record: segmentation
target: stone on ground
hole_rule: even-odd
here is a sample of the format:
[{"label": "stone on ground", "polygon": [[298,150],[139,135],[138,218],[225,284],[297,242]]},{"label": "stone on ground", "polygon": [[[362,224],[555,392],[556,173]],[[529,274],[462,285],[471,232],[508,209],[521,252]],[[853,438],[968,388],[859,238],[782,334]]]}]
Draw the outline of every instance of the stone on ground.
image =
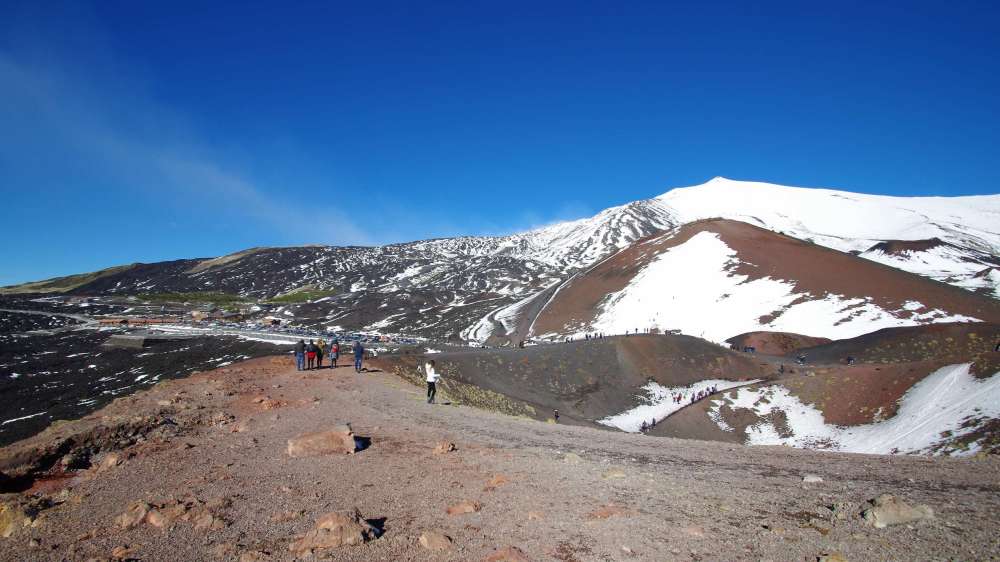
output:
[{"label": "stone on ground", "polygon": [[362,544],[377,537],[377,529],[364,520],[356,508],[352,510],[332,512],[320,517],[313,528],[300,540],[293,542],[290,546],[290,550],[297,555],[305,554],[313,551]]},{"label": "stone on ground", "polygon": [[446,511],[450,515],[457,515],[478,512],[482,506],[479,503],[471,500],[466,500],[448,507]]},{"label": "stone on ground", "polygon": [[434,454],[444,454],[458,450],[454,443],[448,442],[438,442],[433,451]]},{"label": "stone on ground", "polygon": [[928,506],[924,505],[912,506],[890,494],[884,494],[870,502],[871,506],[863,512],[863,518],[877,528],[883,528],[890,526],[915,522],[921,520],[934,518],[933,510]]},{"label": "stone on ground", "polygon": [[356,450],[356,445],[354,435],[349,425],[342,425],[330,430],[303,434],[288,440],[287,445],[287,452],[289,456],[296,458],[340,453],[353,454]]},{"label": "stone on ground", "polygon": [[141,501],[133,502],[125,511],[115,519],[115,523],[120,527],[124,529],[130,529],[135,527],[144,522],[151,508],[148,503]]},{"label": "stone on ground", "polygon": [[425,531],[419,538],[419,543],[423,548],[434,551],[442,551],[449,550],[452,545],[452,539],[446,535],[438,531]]}]

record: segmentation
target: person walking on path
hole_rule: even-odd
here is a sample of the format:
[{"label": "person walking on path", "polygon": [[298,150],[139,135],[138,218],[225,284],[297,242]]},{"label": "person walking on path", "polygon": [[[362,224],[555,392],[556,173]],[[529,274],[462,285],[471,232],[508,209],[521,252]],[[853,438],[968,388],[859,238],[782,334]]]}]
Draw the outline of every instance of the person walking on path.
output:
[{"label": "person walking on path", "polygon": [[300,371],[304,370],[305,366],[305,345],[304,340],[301,339],[295,344],[294,351],[296,362],[297,370]]},{"label": "person walking on path", "polygon": [[354,347],[354,365],[356,373],[360,373],[362,369],[363,360],[364,356],[364,348],[360,341],[356,341]]},{"label": "person walking on path", "polygon": [[315,365],[316,355],[316,346],[313,340],[310,341],[306,349],[307,366],[307,370],[313,369]]},{"label": "person walking on path", "polygon": [[333,369],[337,368],[337,363],[339,356],[339,345],[338,340],[334,339],[331,344],[330,349],[330,354],[331,365]]},{"label": "person walking on path", "polygon": [[435,404],[436,384],[440,378],[440,377],[435,368],[435,360],[431,360],[425,364],[426,379],[427,385],[427,404]]},{"label": "person walking on path", "polygon": [[325,350],[325,343],[323,339],[319,339],[317,342],[317,368],[320,369],[322,368],[322,361]]}]

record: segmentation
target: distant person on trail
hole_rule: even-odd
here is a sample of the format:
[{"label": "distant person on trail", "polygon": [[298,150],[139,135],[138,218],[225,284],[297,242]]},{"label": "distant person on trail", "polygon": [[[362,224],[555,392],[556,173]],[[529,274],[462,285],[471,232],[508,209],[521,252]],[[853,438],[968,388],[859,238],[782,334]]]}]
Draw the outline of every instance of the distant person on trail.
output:
[{"label": "distant person on trail", "polygon": [[304,340],[300,339],[295,345],[294,349],[294,353],[296,361],[297,370],[300,371],[304,370],[305,366],[305,345]]},{"label": "distant person on trail", "polygon": [[648,426],[645,420],[643,420],[641,424],[640,431],[642,433],[646,433],[648,429]]},{"label": "distant person on trail", "polygon": [[434,404],[436,392],[436,384],[440,378],[440,376],[435,369],[435,360],[431,360],[425,364],[425,368],[427,387],[427,404]]},{"label": "distant person on trail", "polygon": [[333,340],[330,347],[330,356],[332,368],[337,368],[337,363],[339,356],[339,344],[337,340]]},{"label": "distant person on trail", "polygon": [[311,370],[315,367],[316,355],[316,346],[313,340],[310,341],[306,348],[307,370]]},{"label": "distant person on trail", "polygon": [[553,414],[554,419],[555,423],[558,423],[560,415],[558,409],[554,409]]},{"label": "distant person on trail", "polygon": [[317,341],[317,368],[320,369],[322,368],[322,361],[325,349],[325,342],[322,338]]},{"label": "distant person on trail", "polygon": [[362,367],[364,355],[364,348],[359,340],[354,345],[354,365],[356,373],[360,373],[362,371]]}]

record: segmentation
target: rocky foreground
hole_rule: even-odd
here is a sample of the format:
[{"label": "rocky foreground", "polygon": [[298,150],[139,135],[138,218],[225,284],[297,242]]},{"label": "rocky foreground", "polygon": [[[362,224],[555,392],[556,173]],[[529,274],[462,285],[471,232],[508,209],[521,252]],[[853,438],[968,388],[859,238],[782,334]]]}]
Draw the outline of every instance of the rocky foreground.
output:
[{"label": "rocky foreground", "polygon": [[420,389],[384,371],[356,375],[350,367],[297,373],[286,358],[261,358],[161,384],[120,400],[81,420],[57,424],[41,434],[0,450],[0,560],[287,560],[312,558],[341,560],[979,560],[1000,557],[1000,460],[992,456],[968,460],[850,455],[652,437],[540,422],[454,405],[427,405]]}]

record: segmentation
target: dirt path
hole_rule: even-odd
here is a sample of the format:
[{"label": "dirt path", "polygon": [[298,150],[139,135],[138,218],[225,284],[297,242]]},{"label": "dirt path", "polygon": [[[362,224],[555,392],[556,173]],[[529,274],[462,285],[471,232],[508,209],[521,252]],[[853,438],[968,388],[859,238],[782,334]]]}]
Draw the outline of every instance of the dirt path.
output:
[{"label": "dirt path", "polygon": [[[1000,555],[1000,463],[997,459],[961,460],[831,454],[780,448],[748,448],[733,444],[658,438],[513,418],[459,406],[425,404],[422,391],[385,372],[357,375],[349,368],[297,373],[283,360],[259,359],[165,384],[121,400],[81,421],[68,423],[0,451],[0,461],[40,447],[79,427],[108,426],[145,416],[171,419],[152,431],[121,443],[123,464],[35,482],[32,491],[58,503],[39,515],[37,527],[20,528],[9,538],[0,538],[0,560],[81,560],[108,557],[117,546],[140,560],[292,560],[288,545],[326,512],[357,507],[363,516],[384,529],[381,538],[362,545],[317,552],[315,556],[337,560],[484,560],[500,547],[516,546],[531,560],[815,560],[822,554],[839,552],[848,560],[983,559]],[[114,520],[135,500],[164,504],[176,499],[212,510],[219,523],[204,531],[183,520],[163,530],[144,524],[124,530]],[[292,459],[285,453],[288,438],[346,422],[371,445],[355,454]],[[881,529],[872,528],[857,515],[867,501],[885,492],[934,509],[937,519]],[[418,544],[422,532],[435,529],[452,538],[451,549],[432,553]],[[479,502],[479,512],[448,516],[445,509],[464,500]],[[452,441],[459,450],[441,455],[431,452],[438,441]],[[805,474],[820,476],[824,482],[804,484]]]}]

